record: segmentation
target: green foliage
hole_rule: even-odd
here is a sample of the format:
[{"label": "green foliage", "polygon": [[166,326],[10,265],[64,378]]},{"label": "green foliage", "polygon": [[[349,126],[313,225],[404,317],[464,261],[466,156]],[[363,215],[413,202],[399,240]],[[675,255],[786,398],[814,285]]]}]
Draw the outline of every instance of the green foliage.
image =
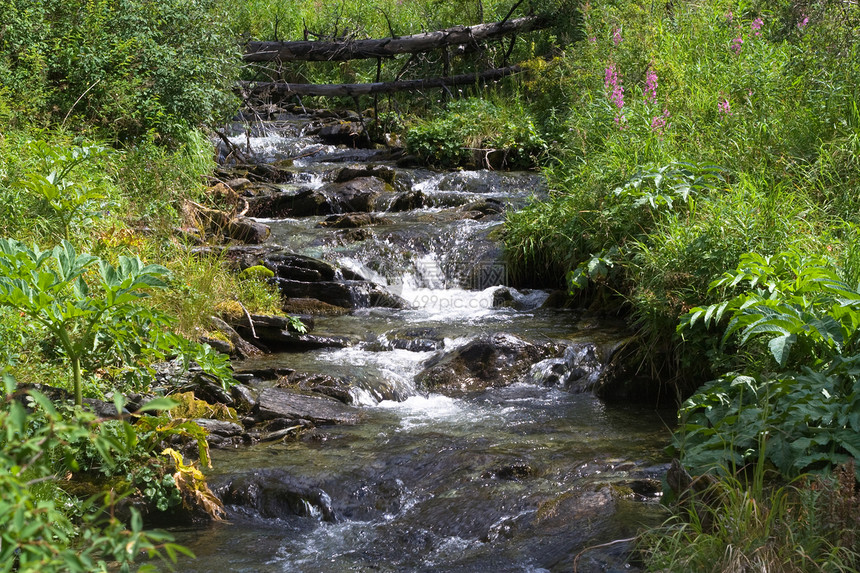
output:
[{"label": "green foliage", "polygon": [[[35,244],[32,249],[13,239],[1,239],[0,247],[0,305],[15,308],[39,323],[57,340],[71,363],[76,404],[80,405],[82,400],[81,359],[98,352],[101,345],[113,344],[125,353],[137,345],[146,326],[164,321],[159,317],[138,303],[147,289],[165,287],[166,268],[156,265],[144,265],[138,258],[120,257],[117,267],[90,255],[77,253],[67,240],[50,251],[41,251]],[[97,263],[99,267],[98,290],[91,290],[84,275]]]},{"label": "green foliage", "polygon": [[73,225],[86,226],[93,217],[92,207],[100,200],[105,199],[104,194],[90,181],[79,177],[77,181],[69,178],[72,171],[81,163],[107,154],[107,150],[102,147],[94,146],[76,147],[69,149],[49,145],[42,141],[35,141],[30,144],[33,154],[37,156],[43,168],[40,172],[31,172],[18,184],[45,201],[60,221],[61,229],[57,235],[67,241],[71,239],[71,230]]},{"label": "green foliage", "polygon": [[792,477],[808,471],[828,468],[860,456],[860,336],[860,287],[850,287],[825,259],[792,250],[767,258],[752,252],[742,257],[737,269],[712,283],[711,289],[728,289],[746,284],[749,290],[710,306],[693,308],[678,328],[686,332],[700,320],[707,326],[729,318],[722,343],[736,339],[740,346],[764,344],[778,369],[773,373],[767,365],[750,364],[751,370],[762,369],[761,373],[750,375],[727,375],[704,386],[685,403],[681,411],[682,424],[673,444],[696,471],[740,467],[763,455],[785,476]]},{"label": "green foliage", "polygon": [[615,195],[624,202],[632,201],[634,207],[649,206],[653,210],[672,209],[675,201],[680,200],[687,204],[690,199],[725,182],[724,170],[718,166],[706,164],[700,165],[690,163],[675,162],[656,168],[648,165],[641,168],[622,186],[614,190]]},{"label": "green foliage", "polygon": [[274,276],[274,272],[267,268],[261,265],[255,265],[245,269],[239,273],[239,279],[252,279],[263,280]]},{"label": "green foliage", "polygon": [[502,107],[485,99],[468,98],[451,102],[444,111],[432,119],[418,122],[407,130],[406,136],[408,149],[431,165],[449,167],[468,164],[494,150],[499,150],[505,153],[505,165],[509,167],[534,167],[546,151],[547,145],[539,133],[527,111],[514,105]]},{"label": "green foliage", "polygon": [[34,117],[63,125],[81,120],[98,127],[109,139],[130,140],[149,134],[170,140],[180,136],[187,128],[219,120],[232,111],[234,105],[230,89],[238,70],[237,48],[225,25],[219,4],[210,0],[170,0],[154,3],[141,0],[71,0],[6,0],[0,4],[0,16],[9,30],[0,38],[0,84],[18,86],[22,91],[12,104],[23,123],[29,123]]},{"label": "green foliage", "polygon": [[[722,354],[706,336],[688,337],[684,345],[675,336],[676,319],[693,307],[712,302],[709,283],[734,266],[745,252],[773,253],[795,246],[811,253],[842,252],[851,242],[841,223],[857,221],[857,166],[854,160],[860,120],[855,107],[860,68],[842,57],[856,54],[857,45],[844,39],[857,33],[856,9],[829,2],[806,4],[783,2],[767,6],[729,0],[702,4],[609,3],[583,7],[586,40],[550,61],[529,61],[529,74],[518,93],[547,137],[557,141],[545,172],[554,193],[519,213],[508,213],[506,249],[512,275],[525,283],[562,284],[566,277],[584,301],[625,312],[638,332],[653,375],[683,384],[680,394],[735,360]],[[677,158],[703,169],[694,176]],[[706,171],[712,163],[723,167],[723,171]],[[695,188],[696,176],[709,190]]]},{"label": "green foliage", "polygon": [[[80,412],[71,420],[64,418],[45,397],[37,392],[15,393],[15,381],[4,375],[3,380],[4,392],[0,412],[0,464],[4,469],[0,476],[0,571],[39,572],[62,571],[81,572],[119,570],[127,572],[142,554],[175,563],[179,553],[191,555],[187,549],[171,543],[169,534],[153,531],[144,532],[142,520],[137,512],[133,512],[129,529],[112,516],[111,508],[115,500],[112,496],[93,496],[80,507],[80,523],[74,523],[60,501],[62,497],[56,494],[39,497],[38,492],[48,484],[58,485],[57,469],[46,452],[67,450],[69,443],[86,442],[109,464],[115,455],[123,453],[121,443],[93,430],[93,415]],[[152,570],[151,566],[145,565],[137,570]]]}]

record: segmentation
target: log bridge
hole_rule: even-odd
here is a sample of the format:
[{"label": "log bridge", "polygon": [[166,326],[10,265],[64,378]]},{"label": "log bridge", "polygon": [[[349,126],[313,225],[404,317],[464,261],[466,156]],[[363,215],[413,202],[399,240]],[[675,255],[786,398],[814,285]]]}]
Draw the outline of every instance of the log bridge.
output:
[{"label": "log bridge", "polygon": [[377,39],[330,41],[294,41],[290,42],[252,41],[247,44],[244,61],[249,63],[310,61],[315,62],[345,61],[360,59],[377,59],[377,81],[373,83],[351,84],[302,84],[279,82],[240,82],[239,87],[244,94],[274,94],[285,96],[357,97],[363,95],[373,95],[405,91],[417,91],[430,88],[445,88],[497,80],[522,70],[518,65],[500,67],[468,74],[411,80],[380,81],[381,61],[402,54],[417,54],[438,49],[447,49],[452,46],[476,47],[483,42],[550,27],[552,23],[548,17],[529,16],[504,21],[470,26],[458,26],[442,30],[405,36]]}]

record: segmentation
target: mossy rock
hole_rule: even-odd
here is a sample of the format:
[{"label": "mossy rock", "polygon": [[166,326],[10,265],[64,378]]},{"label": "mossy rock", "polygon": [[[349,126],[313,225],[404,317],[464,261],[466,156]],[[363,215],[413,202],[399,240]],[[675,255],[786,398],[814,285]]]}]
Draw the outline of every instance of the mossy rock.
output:
[{"label": "mossy rock", "polygon": [[195,397],[193,392],[178,393],[170,396],[180,404],[170,411],[172,417],[177,418],[185,418],[189,419],[204,418],[234,422],[238,422],[238,416],[235,410],[223,404],[210,404]]},{"label": "mossy rock", "polygon": [[253,279],[254,280],[263,280],[274,277],[274,272],[266,267],[261,265],[255,265],[245,269],[238,274],[239,278],[243,280]]}]

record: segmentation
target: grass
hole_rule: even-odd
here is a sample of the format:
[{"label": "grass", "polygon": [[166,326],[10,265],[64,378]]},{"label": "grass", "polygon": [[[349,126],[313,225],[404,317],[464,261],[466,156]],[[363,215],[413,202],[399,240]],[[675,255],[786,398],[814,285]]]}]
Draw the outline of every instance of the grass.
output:
[{"label": "grass", "polygon": [[685,499],[678,512],[661,526],[640,536],[638,546],[647,571],[695,571],[705,573],[737,573],[757,571],[778,571],[788,573],[802,573],[812,571],[853,572],[860,566],[860,556],[854,543],[858,528],[857,516],[858,500],[854,488],[854,467],[844,466],[832,476],[809,477],[787,486],[746,483],[737,477],[724,478],[696,495]]}]

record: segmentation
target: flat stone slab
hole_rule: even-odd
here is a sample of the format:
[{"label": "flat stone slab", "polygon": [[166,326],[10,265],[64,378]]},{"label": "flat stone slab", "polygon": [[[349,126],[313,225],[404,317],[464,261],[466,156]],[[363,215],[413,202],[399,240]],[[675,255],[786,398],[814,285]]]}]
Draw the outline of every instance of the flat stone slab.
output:
[{"label": "flat stone slab", "polygon": [[358,423],[359,415],[356,409],[331,398],[311,396],[294,390],[281,388],[269,388],[261,391],[258,402],[259,417],[263,419],[284,418],[309,420],[316,424],[336,424],[353,425]]}]

